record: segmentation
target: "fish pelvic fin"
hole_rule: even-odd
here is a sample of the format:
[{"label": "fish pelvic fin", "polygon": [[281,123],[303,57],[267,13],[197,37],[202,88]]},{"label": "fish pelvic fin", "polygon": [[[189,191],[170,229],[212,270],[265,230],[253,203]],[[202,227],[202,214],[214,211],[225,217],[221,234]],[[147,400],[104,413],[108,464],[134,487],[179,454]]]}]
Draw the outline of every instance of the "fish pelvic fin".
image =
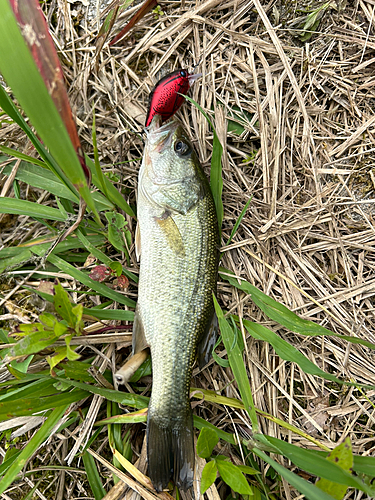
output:
[{"label": "fish pelvic fin", "polygon": [[168,421],[149,410],[147,425],[147,440],[148,474],[156,490],[159,492],[166,488],[171,478],[181,490],[185,491],[192,487],[194,476],[194,462],[195,458],[193,432],[193,421],[190,405],[184,417],[178,416],[178,422],[176,422],[177,418]]},{"label": "fish pelvic fin", "polygon": [[134,355],[145,349],[149,347],[149,345],[146,339],[144,329],[143,322],[140,313],[138,303],[135,310],[133,326],[132,343],[132,350]]}]

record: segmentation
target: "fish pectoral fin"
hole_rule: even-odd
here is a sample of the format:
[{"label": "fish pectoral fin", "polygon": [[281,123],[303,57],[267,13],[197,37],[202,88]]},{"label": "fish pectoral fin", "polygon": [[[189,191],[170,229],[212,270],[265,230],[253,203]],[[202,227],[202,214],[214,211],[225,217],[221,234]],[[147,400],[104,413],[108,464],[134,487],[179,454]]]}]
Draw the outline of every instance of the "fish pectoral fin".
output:
[{"label": "fish pectoral fin", "polygon": [[156,222],[162,231],[166,238],[167,242],[169,246],[178,256],[183,257],[185,256],[185,250],[181,234],[176,224],[171,215],[166,216],[168,217],[155,218]]},{"label": "fish pectoral fin", "polygon": [[200,370],[209,362],[211,357],[213,349],[217,340],[218,332],[218,319],[215,311],[212,316],[211,322],[208,323],[206,330],[203,335],[198,344],[197,349],[197,358]]},{"label": "fish pectoral fin", "polygon": [[139,352],[144,350],[150,346],[146,339],[142,319],[139,311],[138,304],[137,304],[135,312],[134,320],[133,325],[132,344],[132,348],[133,356]]},{"label": "fish pectoral fin", "polygon": [[137,261],[139,261],[141,254],[141,241],[140,226],[138,221],[136,228],[135,237],[135,249]]},{"label": "fish pectoral fin", "polygon": [[199,184],[195,178],[189,178],[175,184],[162,186],[152,196],[154,200],[158,205],[182,215],[186,215],[188,211],[196,205],[198,201],[204,197],[204,190],[200,182]]}]

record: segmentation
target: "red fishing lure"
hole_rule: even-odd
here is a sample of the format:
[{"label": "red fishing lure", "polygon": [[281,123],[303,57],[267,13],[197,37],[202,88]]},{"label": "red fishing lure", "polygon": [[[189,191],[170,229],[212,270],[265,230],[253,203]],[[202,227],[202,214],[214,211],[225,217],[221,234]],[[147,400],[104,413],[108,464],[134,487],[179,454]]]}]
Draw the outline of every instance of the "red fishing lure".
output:
[{"label": "red fishing lure", "polygon": [[149,126],[153,118],[156,114],[161,116],[163,122],[175,114],[184,101],[184,97],[179,94],[186,94],[192,84],[201,74],[190,75],[187,70],[179,69],[166,76],[159,80],[150,94],[149,103],[146,121],[146,127]]}]

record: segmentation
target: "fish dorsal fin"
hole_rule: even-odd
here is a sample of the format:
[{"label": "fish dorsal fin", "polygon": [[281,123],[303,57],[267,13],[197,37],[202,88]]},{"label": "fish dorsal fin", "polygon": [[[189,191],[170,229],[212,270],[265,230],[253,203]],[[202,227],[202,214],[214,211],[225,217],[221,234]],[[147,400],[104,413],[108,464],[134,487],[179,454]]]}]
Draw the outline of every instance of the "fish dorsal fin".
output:
[{"label": "fish dorsal fin", "polygon": [[132,347],[133,355],[149,347],[149,345],[146,339],[142,319],[139,311],[138,304],[136,307],[133,325],[132,343]]},{"label": "fish dorsal fin", "polygon": [[181,234],[176,224],[171,215],[167,212],[165,215],[159,218],[155,218],[156,221],[166,238],[167,242],[169,246],[178,256],[183,257],[185,256],[185,250]]},{"label": "fish dorsal fin", "polygon": [[140,226],[138,221],[136,228],[135,237],[135,249],[137,261],[139,261],[141,254],[141,241]]}]

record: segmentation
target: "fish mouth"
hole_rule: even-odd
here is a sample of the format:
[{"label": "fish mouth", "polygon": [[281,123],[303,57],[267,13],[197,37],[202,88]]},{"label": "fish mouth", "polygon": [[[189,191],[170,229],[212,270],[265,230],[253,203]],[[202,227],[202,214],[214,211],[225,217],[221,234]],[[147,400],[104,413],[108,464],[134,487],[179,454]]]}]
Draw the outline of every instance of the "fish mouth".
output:
[{"label": "fish mouth", "polygon": [[147,137],[148,148],[150,152],[153,151],[160,153],[162,153],[164,149],[168,148],[171,144],[176,131],[180,124],[177,120],[173,119],[163,124],[162,123],[162,117],[159,115],[155,115],[152,120],[149,126],[145,128],[146,133]]}]

